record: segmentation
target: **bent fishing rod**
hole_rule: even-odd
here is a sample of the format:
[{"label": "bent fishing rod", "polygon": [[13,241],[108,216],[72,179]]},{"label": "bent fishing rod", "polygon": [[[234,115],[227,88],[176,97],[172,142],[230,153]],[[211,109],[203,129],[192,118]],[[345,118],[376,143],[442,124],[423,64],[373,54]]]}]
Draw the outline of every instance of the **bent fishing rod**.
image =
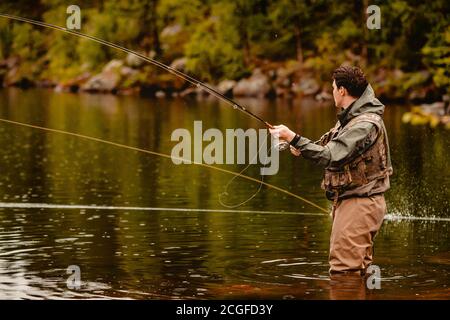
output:
[{"label": "bent fishing rod", "polygon": [[[228,104],[264,124],[267,128],[272,129],[272,125],[247,109],[219,92],[198,80],[180,71],[170,67],[156,60],[150,58],[144,55],[124,47],[96,37],[55,25],[22,17],[0,13],[0,17],[27,23],[68,33],[78,37],[87,39],[98,43],[133,55],[143,60],[159,67],[179,77],[197,87],[207,92]],[[325,209],[297,195],[291,193],[285,190],[261,181],[261,183],[278,190],[287,193],[316,207],[325,212]],[[289,143],[285,141],[281,141],[275,146],[280,152],[289,148]],[[62,133],[62,131],[41,127],[32,126],[27,124],[20,123],[22,125]],[[139,150],[140,151],[162,156],[167,156],[154,152]],[[0,121],[18,124],[20,124],[16,122],[4,119],[0,119]],[[240,171],[239,175],[248,179],[256,181],[255,179],[245,176]],[[88,138],[92,140],[100,141],[100,139],[96,139],[91,137],[83,136],[83,138]],[[74,135],[81,137],[81,135],[65,132],[63,133]],[[112,142],[102,140],[102,142],[113,144]],[[126,146],[120,145],[122,147],[132,148]],[[210,166],[210,167],[218,170],[220,169]],[[221,170],[225,172],[222,168]]]},{"label": "bent fishing rod", "polygon": [[23,22],[68,33],[78,37],[88,39],[107,46],[133,55],[143,60],[161,68],[186,81],[200,89],[201,89],[230,105],[234,108],[243,112],[262,123],[268,128],[273,129],[272,125],[260,117],[218,91],[202,82],[182,72],[160,62],[135,51],[105,40],[73,30],[52,24],[12,15],[0,13],[0,17]]}]

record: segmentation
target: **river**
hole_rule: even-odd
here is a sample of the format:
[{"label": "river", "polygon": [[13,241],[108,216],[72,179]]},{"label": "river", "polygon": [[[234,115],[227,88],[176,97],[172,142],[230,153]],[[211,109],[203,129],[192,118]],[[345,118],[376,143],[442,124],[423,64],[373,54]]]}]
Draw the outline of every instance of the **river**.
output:
[{"label": "river", "polygon": [[[301,299],[359,298],[364,299],[448,299],[450,295],[449,283],[450,247],[449,235],[450,215],[450,134],[446,130],[415,127],[401,123],[401,115],[408,107],[387,104],[385,121],[389,136],[394,170],[390,189],[386,195],[389,215],[376,238],[374,263],[381,269],[381,289],[367,289],[364,284],[350,291],[337,287],[328,274],[328,254],[331,217],[314,206],[266,186],[244,205],[233,209],[222,206],[218,198],[233,175],[193,164],[176,165],[169,159],[78,137],[0,122],[0,298],[27,299],[54,298],[219,299],[242,298]],[[172,132],[179,128],[193,129],[194,121],[201,120],[204,129],[263,128],[255,120],[211,98],[152,99],[130,96],[57,93],[41,89],[0,89],[0,118],[77,133],[143,149],[169,154],[176,143],[170,139]],[[335,124],[335,112],[331,102],[319,103],[313,100],[268,100],[240,99],[240,103],[271,123],[283,123],[312,139],[317,139]],[[299,195],[321,207],[331,208],[320,187],[322,168],[285,152],[280,154],[278,174],[263,178],[269,183]],[[228,185],[226,203],[233,204],[247,200],[259,187],[258,183],[237,177]],[[70,286],[68,270],[79,269],[80,283],[75,287]],[[259,179],[259,165],[252,165],[244,174]],[[216,167],[239,172],[244,166],[221,164]]]}]

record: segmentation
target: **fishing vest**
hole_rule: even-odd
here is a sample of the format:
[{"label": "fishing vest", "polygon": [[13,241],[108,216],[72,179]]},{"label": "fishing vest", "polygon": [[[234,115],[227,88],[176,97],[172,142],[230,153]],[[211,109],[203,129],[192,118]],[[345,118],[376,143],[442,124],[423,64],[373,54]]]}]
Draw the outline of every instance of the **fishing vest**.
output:
[{"label": "fishing vest", "polygon": [[[365,121],[372,123],[376,126],[376,137],[371,137],[376,139],[369,148],[361,151],[355,155],[347,162],[342,163],[337,166],[330,166],[326,168],[322,182],[321,187],[328,192],[332,192],[336,197],[345,191],[360,187],[365,185],[372,181],[380,179],[392,174],[392,169],[390,165],[390,159],[388,159],[388,146],[386,134],[382,120],[379,115],[372,113],[366,113],[353,118],[345,127],[345,129],[350,128],[359,122]],[[324,145],[337,135],[340,127],[339,121],[336,126],[331,131],[321,138],[320,144]]]}]

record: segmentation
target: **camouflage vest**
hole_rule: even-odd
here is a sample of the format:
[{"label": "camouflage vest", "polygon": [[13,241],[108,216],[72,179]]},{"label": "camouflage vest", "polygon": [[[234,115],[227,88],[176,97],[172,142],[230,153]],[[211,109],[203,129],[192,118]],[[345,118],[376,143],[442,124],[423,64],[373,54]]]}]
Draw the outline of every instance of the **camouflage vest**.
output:
[{"label": "camouflage vest", "polygon": [[[362,153],[354,156],[347,162],[345,162],[336,167],[330,166],[325,169],[324,176],[321,187],[327,191],[332,192],[336,195],[348,190],[362,186],[374,180],[380,179],[392,174],[392,169],[388,155],[389,149],[385,130],[381,117],[373,113],[366,113],[353,118],[345,127],[346,129],[351,127],[357,123],[363,121],[372,123],[377,127],[375,142],[366,150]],[[322,137],[319,143],[323,145],[327,144],[331,139],[337,135],[340,127],[339,121],[336,126],[327,134]]]}]

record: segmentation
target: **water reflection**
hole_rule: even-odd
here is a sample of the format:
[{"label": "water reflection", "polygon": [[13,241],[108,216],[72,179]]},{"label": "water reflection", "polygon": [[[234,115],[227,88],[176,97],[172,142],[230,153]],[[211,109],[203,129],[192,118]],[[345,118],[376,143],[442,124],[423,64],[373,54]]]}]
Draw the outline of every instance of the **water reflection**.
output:
[{"label": "water reflection", "polygon": [[[285,214],[281,211],[318,213],[316,209],[265,187],[254,199],[241,208],[242,212],[222,211],[217,199],[231,176],[195,166],[174,166],[169,160],[80,139],[4,124],[0,124],[0,169],[0,201],[11,203],[36,203],[84,206],[78,207],[0,207],[0,297],[5,298],[225,298],[324,299],[345,297],[348,292],[345,281],[342,287],[328,275],[328,251],[331,220],[327,215]],[[203,120],[204,128],[239,128],[259,127],[258,123],[212,100],[147,100],[134,97],[58,94],[42,91],[1,90],[1,117],[80,133],[146,149],[169,153],[173,145],[169,136],[175,128],[192,128],[194,120]],[[449,222],[445,220],[386,220],[375,242],[375,263],[381,267],[381,290],[350,291],[354,298],[376,299],[405,298],[448,298]],[[450,138],[447,132],[405,126],[400,123],[402,107],[388,108],[386,118],[392,149],[395,172],[391,191],[387,194],[389,213],[402,216],[449,218],[449,174]],[[269,101],[247,100],[241,102],[263,117],[277,123],[284,123],[312,138],[317,138],[333,125],[334,111],[329,105],[306,101]],[[268,177],[268,182],[286,188],[326,207],[327,203],[320,188],[321,169],[301,159],[282,153],[280,170],[277,176]],[[66,269],[70,265],[80,265],[82,286],[78,291],[68,289]],[[248,180],[233,184],[234,197],[249,196],[256,185]],[[186,208],[190,211],[128,209],[123,207]],[[260,168],[251,168],[248,174],[255,176]],[[111,207],[107,210],[94,209],[91,205]],[[227,169],[239,171],[240,167],[227,165]]]}]

